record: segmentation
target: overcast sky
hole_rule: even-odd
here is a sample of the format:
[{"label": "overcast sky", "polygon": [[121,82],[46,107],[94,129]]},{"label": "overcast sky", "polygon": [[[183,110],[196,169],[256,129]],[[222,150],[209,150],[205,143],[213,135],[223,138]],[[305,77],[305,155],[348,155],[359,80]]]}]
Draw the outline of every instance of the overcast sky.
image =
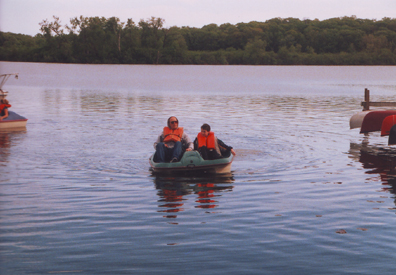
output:
[{"label": "overcast sky", "polygon": [[208,24],[215,23],[219,25],[226,23],[236,24],[242,22],[259,21],[263,22],[269,19],[277,17],[285,18],[290,17],[302,19],[317,19],[322,20],[337,17],[350,16],[354,15],[358,18],[380,20],[385,17],[396,18],[396,0],[0,0],[0,31],[34,35],[39,33],[39,23],[45,19],[53,20],[51,16],[55,15],[59,17],[63,25],[68,24],[71,18],[80,16],[89,17],[97,16],[109,18],[114,16],[125,22],[131,17],[136,24],[142,19],[147,19],[153,16],[165,19],[164,27],[179,26],[201,27]]}]

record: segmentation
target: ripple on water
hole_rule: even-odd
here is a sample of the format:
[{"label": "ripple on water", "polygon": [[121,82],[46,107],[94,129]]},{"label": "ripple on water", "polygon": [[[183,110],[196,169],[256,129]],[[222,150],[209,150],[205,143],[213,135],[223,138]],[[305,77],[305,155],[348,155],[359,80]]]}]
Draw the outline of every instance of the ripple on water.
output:
[{"label": "ripple on water", "polygon": [[[100,66],[41,64],[25,64],[20,68],[31,82],[12,87],[12,105],[29,118],[28,126],[24,131],[0,132],[1,274],[45,273],[120,274],[208,273],[215,274],[262,274],[263,270],[268,273],[322,274],[326,273],[345,274],[393,274],[395,240],[394,227],[396,187],[393,156],[394,152],[378,134],[360,135],[357,130],[349,130],[349,117],[359,111],[365,84],[373,84],[382,100],[395,101],[392,77],[385,86],[376,82],[395,69],[390,67],[363,68],[359,67],[285,67],[139,66]],[[219,138],[236,149],[237,155],[232,165],[232,174],[224,176],[164,177],[150,175],[148,159],[153,152],[153,143],[170,115],[176,115],[190,137],[194,138],[203,123],[209,123]],[[55,88],[32,85],[41,79],[36,66],[48,71],[47,83],[55,83]],[[97,75],[115,76],[119,82],[103,83]],[[7,63],[4,68],[13,68],[19,64]]]}]

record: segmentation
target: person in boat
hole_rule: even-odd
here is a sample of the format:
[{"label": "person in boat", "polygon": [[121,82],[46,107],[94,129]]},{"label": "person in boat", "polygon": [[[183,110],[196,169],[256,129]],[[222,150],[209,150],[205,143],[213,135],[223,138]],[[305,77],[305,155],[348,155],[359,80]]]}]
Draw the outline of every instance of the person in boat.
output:
[{"label": "person in boat", "polygon": [[12,107],[11,106],[9,103],[7,99],[0,99],[0,121],[8,117],[8,108]]},{"label": "person in boat", "polygon": [[227,145],[222,141],[215,136],[214,132],[209,131],[211,130],[211,126],[205,123],[201,127],[201,132],[199,133],[194,141],[194,149],[198,151],[201,155],[203,159],[207,160],[211,160],[221,158],[227,156],[231,153],[235,156],[236,154],[233,147]]},{"label": "person in boat", "polygon": [[183,127],[179,127],[179,123],[176,117],[173,116],[168,119],[167,123],[167,127],[164,127],[162,134],[158,136],[157,141],[153,144],[156,151],[154,159],[155,162],[168,162],[166,161],[174,162],[178,162],[181,158],[184,151],[192,151],[194,147],[192,142],[188,135],[184,131]]}]

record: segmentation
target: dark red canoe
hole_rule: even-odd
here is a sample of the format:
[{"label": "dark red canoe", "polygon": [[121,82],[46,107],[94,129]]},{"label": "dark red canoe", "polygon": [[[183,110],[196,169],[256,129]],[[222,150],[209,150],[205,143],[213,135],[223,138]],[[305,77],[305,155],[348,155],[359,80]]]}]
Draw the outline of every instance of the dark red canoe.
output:
[{"label": "dark red canoe", "polygon": [[384,110],[382,111],[372,111],[365,116],[363,120],[360,133],[366,133],[376,131],[381,131],[382,123],[385,118],[392,115],[396,115],[396,110]]}]

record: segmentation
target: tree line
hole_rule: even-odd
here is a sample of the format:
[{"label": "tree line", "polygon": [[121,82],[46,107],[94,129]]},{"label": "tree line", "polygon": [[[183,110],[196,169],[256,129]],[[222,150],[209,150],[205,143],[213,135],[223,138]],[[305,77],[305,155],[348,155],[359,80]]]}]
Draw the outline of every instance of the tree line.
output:
[{"label": "tree line", "polygon": [[396,19],[386,18],[379,20],[359,19],[354,16],[322,20],[302,20],[294,18],[275,18],[262,22],[239,23],[235,25],[228,23],[220,25],[210,24],[201,28],[187,27],[176,27],[164,28],[164,19],[155,17],[135,23],[131,18],[122,23],[118,17],[107,18],[101,17],[77,17],[70,19],[70,24],[62,25],[59,17],[53,16],[53,21],[45,20],[39,23],[40,33],[34,36],[19,34],[0,32],[0,60],[6,61],[73,63],[96,64],[187,64],[252,65],[396,65]]}]

